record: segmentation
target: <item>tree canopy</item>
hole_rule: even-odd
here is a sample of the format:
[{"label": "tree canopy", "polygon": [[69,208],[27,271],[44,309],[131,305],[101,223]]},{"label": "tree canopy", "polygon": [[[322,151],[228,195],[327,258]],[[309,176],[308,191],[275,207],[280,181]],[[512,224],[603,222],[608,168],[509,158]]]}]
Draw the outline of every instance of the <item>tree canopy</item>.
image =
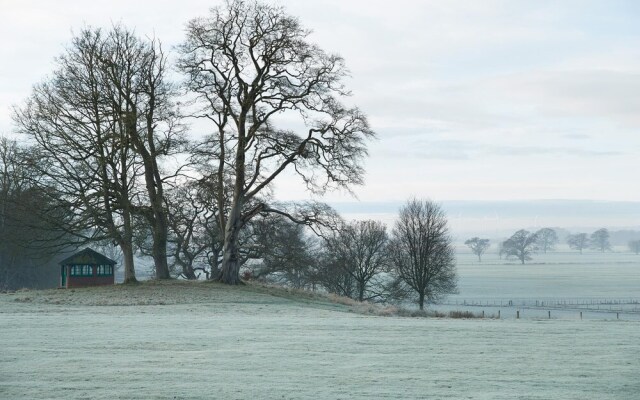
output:
[{"label": "tree canopy", "polygon": [[523,265],[527,261],[532,260],[532,256],[538,249],[538,239],[537,235],[526,230],[519,230],[513,234],[510,238],[503,242],[503,251],[506,256],[518,259]]},{"label": "tree canopy", "polygon": [[[257,214],[275,212],[289,216],[292,221],[299,223],[315,223],[316,216],[296,216],[261,197],[284,170],[291,170],[300,177],[308,190],[319,195],[333,188],[346,188],[363,183],[362,159],[366,154],[365,140],[374,136],[365,116],[358,108],[345,106],[340,100],[349,94],[343,82],[348,73],[341,56],[328,53],[308,41],[309,31],[302,27],[298,19],[287,14],[283,8],[249,1],[234,0],[212,9],[208,16],[191,20],[187,26],[187,38],[180,47],[179,69],[187,76],[186,88],[195,98],[193,116],[207,119],[212,123],[213,133],[207,140],[212,156],[210,161],[218,176],[218,201],[222,203],[227,183],[233,188],[228,213],[220,214],[219,222],[224,242],[221,281],[230,284],[239,284],[239,238],[242,227]],[[276,117],[283,115],[297,123],[281,127]]]},{"label": "tree canopy", "polygon": [[417,296],[418,305],[422,311],[425,301],[432,302],[446,295],[457,291],[457,277],[454,250],[449,232],[446,215],[438,204],[428,200],[419,200],[415,199],[408,202],[400,209],[400,213],[393,230],[393,237],[390,246],[393,268],[392,273],[398,278],[399,282],[411,289]]}]

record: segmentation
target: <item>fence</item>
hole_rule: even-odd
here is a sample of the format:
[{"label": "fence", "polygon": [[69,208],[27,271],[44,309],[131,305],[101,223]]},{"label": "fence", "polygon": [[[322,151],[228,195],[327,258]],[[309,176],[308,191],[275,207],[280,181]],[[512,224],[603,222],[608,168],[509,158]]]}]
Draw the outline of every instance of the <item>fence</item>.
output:
[{"label": "fence", "polygon": [[595,299],[546,299],[542,300],[530,299],[494,300],[465,299],[461,300],[443,302],[438,304],[442,305],[497,307],[524,307],[547,308],[589,308],[616,311],[623,307],[624,311],[631,309],[640,312],[640,299]]},{"label": "fence", "polygon": [[501,300],[471,299],[460,299],[453,301],[442,302],[436,305],[437,309],[457,310],[467,308],[475,308],[477,314],[485,315],[485,309],[489,308],[487,315],[500,318],[519,318],[523,317],[532,318],[578,318],[593,317],[612,319],[640,319],[640,299],[631,298],[625,299],[585,298],[581,299],[522,299]]}]

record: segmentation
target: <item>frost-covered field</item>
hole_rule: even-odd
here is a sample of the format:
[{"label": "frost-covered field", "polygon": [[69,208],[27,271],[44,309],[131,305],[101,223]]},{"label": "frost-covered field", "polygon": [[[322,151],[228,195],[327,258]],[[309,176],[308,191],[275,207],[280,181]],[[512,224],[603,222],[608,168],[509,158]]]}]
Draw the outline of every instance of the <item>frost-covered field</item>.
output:
[{"label": "frost-covered field", "polygon": [[146,285],[140,287],[28,292],[0,295],[0,399],[9,399],[345,399],[637,399],[640,395],[640,323],[628,321],[576,320],[459,320],[364,316],[349,312],[349,308],[312,297],[299,297],[252,287],[234,288],[202,284]]},{"label": "frost-covered field", "polygon": [[[444,309],[457,308],[479,311],[479,307],[468,307],[469,304],[487,304],[492,307],[482,307],[489,313],[497,313],[498,308],[502,309],[502,315],[515,317],[515,309],[525,304],[527,309],[539,309],[539,312],[525,311],[522,315],[540,317],[550,309],[556,317],[578,318],[580,309],[590,318],[616,318],[616,312],[624,313],[624,318],[640,319],[640,256],[623,251],[602,253],[596,252],[587,252],[581,255],[574,251],[564,251],[535,255],[533,260],[524,265],[514,260],[500,260],[496,254],[490,253],[483,256],[483,261],[479,263],[476,257],[463,249],[457,254],[459,282],[459,294],[449,297],[446,301],[449,305],[440,308]],[[513,302],[514,308],[495,307],[509,304],[509,300]],[[561,309],[568,310],[564,313],[554,312]]]}]

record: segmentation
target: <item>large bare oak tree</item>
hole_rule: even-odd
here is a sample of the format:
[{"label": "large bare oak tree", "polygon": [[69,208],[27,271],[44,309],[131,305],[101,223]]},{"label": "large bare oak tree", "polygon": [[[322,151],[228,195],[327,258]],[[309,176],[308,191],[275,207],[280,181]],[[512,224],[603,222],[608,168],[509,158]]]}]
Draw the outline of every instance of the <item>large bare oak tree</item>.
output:
[{"label": "large bare oak tree", "polygon": [[[340,99],[349,94],[343,84],[343,78],[348,74],[341,56],[327,53],[308,40],[309,31],[303,28],[297,19],[287,14],[283,8],[250,1],[233,0],[220,7],[213,8],[208,16],[190,21],[187,28],[187,40],[181,45],[179,67],[187,76],[186,87],[196,100],[194,116],[207,119],[213,123],[212,145],[219,185],[217,192],[220,210],[227,209],[223,203],[226,178],[231,176],[232,196],[227,213],[220,213],[219,224],[224,235],[223,257],[220,280],[228,284],[240,284],[239,272],[240,264],[239,243],[242,227],[257,214],[276,212],[289,215],[287,211],[259,198],[286,169],[299,175],[309,190],[320,195],[331,188],[345,188],[362,183],[363,170],[360,162],[366,154],[364,140],[373,135],[366,118],[359,109],[344,106]],[[294,222],[310,222],[310,218],[291,217]]]}]

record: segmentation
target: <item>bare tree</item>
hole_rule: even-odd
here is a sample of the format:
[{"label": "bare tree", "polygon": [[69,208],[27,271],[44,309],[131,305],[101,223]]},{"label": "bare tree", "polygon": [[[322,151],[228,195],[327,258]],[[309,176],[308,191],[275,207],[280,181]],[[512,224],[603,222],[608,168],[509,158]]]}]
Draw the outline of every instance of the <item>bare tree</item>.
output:
[{"label": "bare tree", "polygon": [[356,282],[352,275],[347,272],[343,267],[344,261],[339,254],[327,251],[325,246],[322,251],[317,253],[318,267],[314,277],[314,281],[318,282],[321,286],[329,292],[342,296],[353,298],[356,296]]},{"label": "bare tree", "polygon": [[166,213],[164,193],[166,180],[173,176],[163,176],[160,164],[162,158],[176,154],[182,150],[183,136],[183,128],[179,121],[173,99],[176,93],[173,87],[166,79],[166,57],[158,41],[138,39],[133,32],[117,25],[107,34],[100,51],[96,53],[96,67],[102,75],[102,92],[111,100],[114,111],[122,116],[125,126],[126,142],[120,145],[127,145],[139,160],[144,190],[138,190],[136,203],[130,198],[132,212],[143,217],[149,225],[152,238],[151,251],[157,278],[166,279],[170,277],[167,261],[168,222]]},{"label": "bare tree", "polygon": [[249,245],[253,251],[252,257],[262,260],[251,271],[252,277],[256,279],[265,279],[296,288],[313,288],[314,278],[317,262],[316,251],[317,245],[306,235],[304,225],[297,224],[280,215],[267,215],[262,218],[254,219],[251,225],[253,240]]},{"label": "bare tree", "polygon": [[164,80],[166,59],[158,42],[140,40],[130,31],[117,25],[109,32],[89,28],[83,29],[63,55],[57,59],[57,68],[51,80],[36,86],[27,104],[15,112],[15,119],[21,131],[35,140],[41,156],[47,159],[51,166],[42,171],[59,191],[60,206],[75,210],[76,218],[67,228],[72,233],[86,240],[102,240],[110,238],[124,250],[125,282],[136,281],[133,260],[133,220],[137,214],[147,219],[153,238],[153,256],[158,278],[169,278],[166,256],[167,226],[163,190],[166,177],[161,176],[160,159],[177,151],[182,132],[171,100],[174,89]]},{"label": "bare tree", "polygon": [[380,290],[369,290],[373,279],[388,268],[389,260],[387,247],[388,239],[385,225],[379,221],[367,220],[365,221],[354,221],[343,226],[327,242],[327,250],[334,254],[335,259],[340,260],[340,264],[344,271],[354,279],[356,285],[355,298],[360,301],[370,300],[379,296]]},{"label": "bare tree", "polygon": [[215,202],[212,198],[208,185],[203,181],[188,181],[171,189],[167,192],[166,201],[168,209],[169,237],[169,253],[174,265],[179,270],[178,274],[186,279],[197,279],[202,275],[209,279],[217,275],[218,271],[217,267],[222,248],[222,243],[218,231],[217,216],[218,210]]},{"label": "bare tree", "polygon": [[629,249],[637,255],[638,254],[640,254],[640,240],[632,240],[634,241],[630,241],[628,244]]},{"label": "bare tree", "polygon": [[466,240],[465,243],[471,250],[473,254],[474,254],[478,257],[478,261],[481,262],[481,257],[486,251],[490,246],[490,239],[481,239],[477,237],[473,237],[473,238]]},{"label": "bare tree", "polygon": [[457,285],[454,251],[447,224],[446,216],[438,204],[428,200],[419,200],[413,199],[400,209],[400,214],[393,231],[393,238],[389,246],[393,264],[393,273],[406,285],[416,293],[419,307],[423,311],[425,301],[432,302],[450,293],[455,293]]},{"label": "bare tree", "polygon": [[546,253],[549,251],[554,249],[559,240],[556,231],[550,228],[543,228],[539,230],[534,234],[537,236],[539,249]]},{"label": "bare tree", "polygon": [[[364,139],[373,136],[365,116],[358,109],[342,106],[340,99],[348,94],[342,82],[347,73],[342,57],[329,54],[307,41],[308,31],[303,28],[297,19],[288,15],[282,8],[250,1],[233,0],[211,10],[210,15],[190,21],[187,27],[187,40],[180,46],[181,58],[178,65],[187,77],[187,89],[194,94],[201,109],[194,111],[194,116],[208,119],[215,126],[211,139],[215,156],[211,161],[217,165],[218,182],[222,182],[217,193],[220,209],[224,209],[225,176],[231,176],[232,195],[228,213],[221,214],[219,222],[224,240],[221,282],[238,285],[240,263],[239,244],[241,228],[257,214],[273,212],[288,213],[265,201],[256,201],[252,208],[245,207],[266,191],[283,171],[291,170],[300,176],[308,189],[318,195],[334,188],[345,188],[362,183],[363,170],[360,162],[366,154]],[[276,127],[274,119],[278,115],[285,115],[290,119],[297,119],[295,126],[305,126],[304,130],[296,132]]]},{"label": "bare tree", "polygon": [[522,264],[532,259],[532,255],[538,250],[538,240],[537,235],[526,230],[519,230],[510,237],[510,238],[503,242],[503,250],[507,257],[514,257],[521,261]]},{"label": "bare tree", "polygon": [[611,250],[611,245],[609,240],[610,236],[609,231],[605,228],[601,228],[591,234],[590,239],[590,243],[592,248],[603,252]]},{"label": "bare tree", "polygon": [[579,250],[581,255],[583,252],[583,250],[589,247],[590,243],[588,235],[585,233],[580,233],[576,234],[568,235],[567,242],[571,249]]}]

